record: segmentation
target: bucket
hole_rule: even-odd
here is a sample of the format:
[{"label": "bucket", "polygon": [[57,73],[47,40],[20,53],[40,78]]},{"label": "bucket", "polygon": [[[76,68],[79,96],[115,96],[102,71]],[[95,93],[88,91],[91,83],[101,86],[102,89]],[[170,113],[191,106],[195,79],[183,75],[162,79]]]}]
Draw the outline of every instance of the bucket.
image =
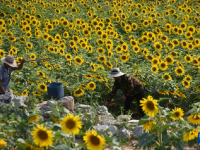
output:
[{"label": "bucket", "polygon": [[49,98],[58,99],[62,98],[64,95],[64,91],[62,83],[57,83],[53,82],[47,85],[48,94]]}]

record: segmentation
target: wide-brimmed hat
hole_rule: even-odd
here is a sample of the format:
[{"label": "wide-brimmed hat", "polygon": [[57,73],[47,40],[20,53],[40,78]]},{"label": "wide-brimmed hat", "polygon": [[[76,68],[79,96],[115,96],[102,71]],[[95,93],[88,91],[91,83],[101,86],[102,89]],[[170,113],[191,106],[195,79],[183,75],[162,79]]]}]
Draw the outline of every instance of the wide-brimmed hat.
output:
[{"label": "wide-brimmed hat", "polygon": [[12,67],[17,67],[17,64],[13,56],[11,55],[6,55],[8,56],[2,58],[0,59],[4,62],[2,63],[5,63]]},{"label": "wide-brimmed hat", "polygon": [[120,72],[120,69],[118,68],[112,68],[109,76],[108,77],[108,78],[117,77],[124,75],[125,73]]}]

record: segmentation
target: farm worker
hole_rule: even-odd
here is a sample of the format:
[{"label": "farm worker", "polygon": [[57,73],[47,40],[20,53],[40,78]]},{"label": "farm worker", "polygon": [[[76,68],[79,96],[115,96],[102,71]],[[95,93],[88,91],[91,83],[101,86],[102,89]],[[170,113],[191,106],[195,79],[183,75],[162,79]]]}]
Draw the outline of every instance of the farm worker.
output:
[{"label": "farm worker", "polygon": [[14,70],[21,70],[23,67],[24,62],[26,62],[26,59],[24,59],[22,60],[20,65],[18,67],[17,64],[13,56],[12,55],[8,55],[5,57],[1,58],[1,59],[3,63],[0,67],[0,95],[10,91],[10,86],[11,72]]},{"label": "farm worker", "polygon": [[[124,107],[124,114],[128,114],[127,113],[130,109],[131,102],[132,102],[134,98],[137,100],[138,109],[140,114],[143,118],[144,114],[144,111],[143,113],[142,108],[140,105],[140,99],[141,101],[143,97],[144,99],[144,94],[143,85],[136,79],[130,75],[125,73],[120,72],[120,69],[118,68],[112,68],[111,71],[110,76],[109,74],[108,78],[114,78],[115,81],[113,86],[112,89],[112,90],[109,94],[109,96],[105,105],[108,106],[112,99],[115,95],[119,88],[123,93],[124,95],[119,99],[124,100],[125,100]],[[131,117],[133,118],[133,113]]]}]

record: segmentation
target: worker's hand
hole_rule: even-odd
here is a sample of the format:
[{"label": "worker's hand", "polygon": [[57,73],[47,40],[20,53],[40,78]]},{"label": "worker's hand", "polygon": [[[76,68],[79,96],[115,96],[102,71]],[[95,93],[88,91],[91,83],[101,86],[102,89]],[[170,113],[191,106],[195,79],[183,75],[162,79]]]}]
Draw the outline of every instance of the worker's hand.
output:
[{"label": "worker's hand", "polygon": [[109,102],[107,102],[103,105],[108,106],[109,106]]},{"label": "worker's hand", "polygon": [[126,98],[124,95],[119,99],[123,100],[127,99]]},{"label": "worker's hand", "polygon": [[21,63],[25,63],[27,61],[24,57],[21,62]]}]

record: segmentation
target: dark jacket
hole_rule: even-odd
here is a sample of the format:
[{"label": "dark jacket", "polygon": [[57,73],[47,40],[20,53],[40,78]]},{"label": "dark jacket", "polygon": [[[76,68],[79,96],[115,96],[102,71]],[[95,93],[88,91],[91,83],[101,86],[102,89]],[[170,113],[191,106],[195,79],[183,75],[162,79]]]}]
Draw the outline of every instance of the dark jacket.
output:
[{"label": "dark jacket", "polygon": [[142,83],[141,83],[136,79],[130,75],[128,74],[123,74],[125,75],[121,76],[121,80],[117,79],[116,81],[115,79],[114,86],[113,84],[112,90],[109,94],[108,102],[110,102],[115,95],[119,88],[120,89],[121,89],[123,93],[125,96],[126,97],[132,97],[138,93],[143,90],[143,86]]}]

